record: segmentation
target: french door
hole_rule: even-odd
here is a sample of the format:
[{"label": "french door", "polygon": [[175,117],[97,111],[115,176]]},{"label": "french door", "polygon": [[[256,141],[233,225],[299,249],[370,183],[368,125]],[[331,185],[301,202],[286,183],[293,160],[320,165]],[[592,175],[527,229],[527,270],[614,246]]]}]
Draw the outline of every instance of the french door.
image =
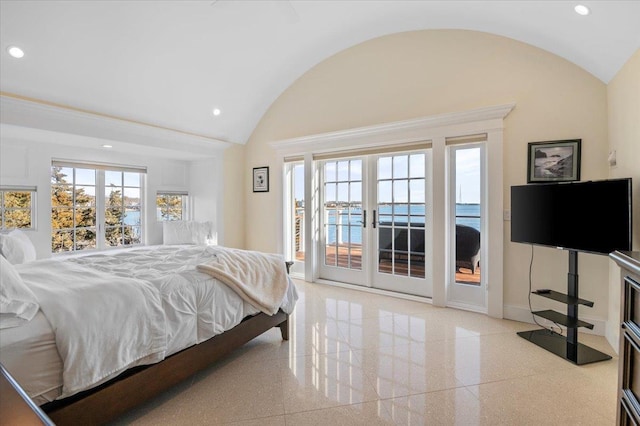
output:
[{"label": "french door", "polygon": [[432,296],[431,261],[431,208],[429,202],[431,195],[431,183],[426,179],[430,166],[430,150],[417,151],[325,160],[320,164],[321,186],[321,209],[319,264],[320,278],[428,297]]}]

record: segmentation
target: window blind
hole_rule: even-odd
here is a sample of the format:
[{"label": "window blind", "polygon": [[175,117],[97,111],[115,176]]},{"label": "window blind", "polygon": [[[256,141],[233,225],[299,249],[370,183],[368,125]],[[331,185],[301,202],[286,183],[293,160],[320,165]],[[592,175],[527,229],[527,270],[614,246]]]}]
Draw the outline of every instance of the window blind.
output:
[{"label": "window blind", "polygon": [[187,196],[189,195],[188,191],[183,191],[177,190],[179,191],[171,190],[159,190],[156,192],[157,196],[165,195],[182,196]]},{"label": "window blind", "polygon": [[447,137],[445,141],[445,145],[457,145],[474,143],[483,142],[487,141],[487,133],[481,133],[483,134],[469,135],[454,137]]},{"label": "window blind", "polygon": [[0,186],[0,191],[11,192],[37,192],[37,186],[30,186],[10,185],[4,185]]}]

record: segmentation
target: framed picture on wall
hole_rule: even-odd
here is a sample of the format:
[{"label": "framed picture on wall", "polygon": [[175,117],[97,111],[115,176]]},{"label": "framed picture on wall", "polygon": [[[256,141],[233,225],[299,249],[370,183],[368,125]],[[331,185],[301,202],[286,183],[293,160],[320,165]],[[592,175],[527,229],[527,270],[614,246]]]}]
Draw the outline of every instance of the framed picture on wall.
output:
[{"label": "framed picture on wall", "polygon": [[527,183],[580,181],[580,175],[581,139],[574,139],[570,140],[564,140],[537,142],[532,142],[528,144],[528,154]]},{"label": "framed picture on wall", "polygon": [[253,168],[253,192],[269,192],[269,167],[265,167],[261,167]]}]

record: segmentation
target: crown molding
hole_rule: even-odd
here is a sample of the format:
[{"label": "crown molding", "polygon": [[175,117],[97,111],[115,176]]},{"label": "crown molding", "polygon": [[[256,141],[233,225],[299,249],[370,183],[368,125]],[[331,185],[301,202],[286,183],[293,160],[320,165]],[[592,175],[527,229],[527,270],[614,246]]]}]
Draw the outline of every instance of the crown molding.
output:
[{"label": "crown molding", "polygon": [[426,141],[436,137],[449,137],[470,135],[503,129],[503,119],[515,108],[515,103],[481,108],[461,112],[447,113],[413,119],[306,136],[273,142],[269,144],[279,155],[300,155],[310,152],[317,153],[398,145]]},{"label": "crown molding", "polygon": [[233,144],[226,141],[173,129],[102,114],[7,93],[0,93],[0,121],[5,129],[12,127],[12,135],[16,136],[17,128],[25,128],[24,137],[45,132],[52,132],[58,135],[57,140],[61,134],[90,138],[94,140],[120,142],[129,146],[134,145],[149,149],[157,148],[166,151],[192,152],[201,155],[214,155]]}]

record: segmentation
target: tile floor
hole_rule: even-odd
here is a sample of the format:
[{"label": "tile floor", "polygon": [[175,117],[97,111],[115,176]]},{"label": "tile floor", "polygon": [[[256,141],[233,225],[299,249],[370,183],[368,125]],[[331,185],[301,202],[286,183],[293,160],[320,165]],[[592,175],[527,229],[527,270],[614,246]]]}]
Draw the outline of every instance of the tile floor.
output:
[{"label": "tile floor", "polygon": [[214,425],[219,424],[275,426],[333,425],[615,425],[616,411],[617,356],[603,337],[581,334],[579,341],[613,356],[612,360],[581,366],[566,361],[517,336],[515,332],[536,328],[530,324],[494,319],[478,314],[347,289],[296,281],[300,298],[290,319],[290,341],[282,341],[279,330],[273,329],[252,341],[222,361],[119,419],[113,424],[158,425]]}]

